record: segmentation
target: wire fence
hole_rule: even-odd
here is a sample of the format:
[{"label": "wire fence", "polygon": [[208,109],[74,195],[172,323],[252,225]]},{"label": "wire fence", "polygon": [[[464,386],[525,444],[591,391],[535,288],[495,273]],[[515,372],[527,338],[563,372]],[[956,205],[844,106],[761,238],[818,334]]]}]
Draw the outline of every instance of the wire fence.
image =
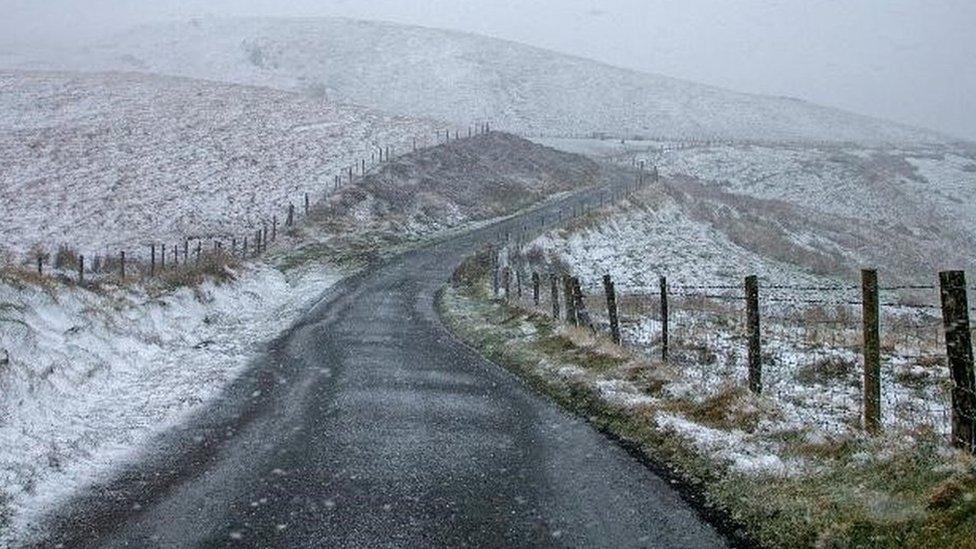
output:
[{"label": "wire fence", "polygon": [[[19,268],[31,270],[41,277],[48,277],[81,284],[111,281],[121,283],[150,278],[182,276],[202,271],[220,269],[229,264],[262,256],[272,244],[309,214],[316,205],[344,187],[352,185],[375,173],[393,160],[399,157],[394,147],[367,145],[364,149],[369,155],[341,170],[321,193],[303,192],[296,200],[280,207],[280,214],[271,214],[255,223],[249,232],[241,233],[235,231],[209,231],[206,236],[185,235],[116,251],[102,250],[91,254],[65,245],[50,247],[35,246],[18,261]],[[490,123],[479,123],[463,132],[459,129],[438,131],[436,136],[415,136],[412,140],[412,152],[427,150],[446,143],[489,133],[491,129]]]},{"label": "wire fence", "polygon": [[[662,279],[661,291],[610,287],[605,292],[599,285],[589,284],[576,306],[586,308],[591,328],[611,335],[616,321],[621,344],[656,360],[665,360],[698,395],[707,396],[731,385],[749,386],[752,370],[761,368],[761,394],[775,402],[784,422],[813,427],[830,436],[865,429],[875,411],[882,429],[907,433],[926,431],[937,432],[957,442],[959,436],[968,437],[969,448],[974,448],[973,434],[958,431],[976,427],[972,375],[972,326],[966,326],[970,347],[966,372],[958,373],[949,367],[955,352],[953,345],[947,345],[947,321],[941,301],[945,287],[928,284],[904,284],[878,287],[870,299],[877,300],[877,318],[870,322],[864,284],[786,284],[759,280],[758,325],[755,331],[760,357],[750,358],[751,331],[748,299],[743,282],[730,279],[701,284],[669,284]],[[564,277],[568,267],[532,264],[516,255],[498,263],[500,269],[512,269],[514,278],[533,279],[520,271],[537,271],[541,281]],[[547,286],[536,299],[533,291],[507,296],[503,287],[497,295],[538,312],[553,315],[553,294]],[[566,291],[560,281],[556,300],[562,319],[576,323],[580,320],[567,317]],[[873,352],[877,357],[877,381],[872,381],[868,364]],[[867,343],[871,326],[877,326],[878,343]],[[613,293],[613,311],[606,293]],[[975,308],[964,306],[971,316]],[[870,389],[877,385],[877,397]]]}]

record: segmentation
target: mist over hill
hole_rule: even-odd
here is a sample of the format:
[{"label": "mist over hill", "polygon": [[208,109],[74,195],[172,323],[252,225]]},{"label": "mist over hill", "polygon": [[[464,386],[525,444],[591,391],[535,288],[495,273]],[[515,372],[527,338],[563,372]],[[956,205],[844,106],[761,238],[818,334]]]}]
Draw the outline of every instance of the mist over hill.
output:
[{"label": "mist over hill", "polygon": [[671,78],[612,67],[596,62],[507,41],[444,30],[341,19],[208,19],[147,25],[73,50],[11,51],[0,57],[0,67],[92,70],[133,70],[298,90],[405,115],[433,117],[465,126],[477,120],[491,120],[496,128],[522,133],[571,134],[605,132],[613,135],[705,139],[749,139],[797,141],[936,142],[950,140],[939,134],[788,98],[745,94]]}]

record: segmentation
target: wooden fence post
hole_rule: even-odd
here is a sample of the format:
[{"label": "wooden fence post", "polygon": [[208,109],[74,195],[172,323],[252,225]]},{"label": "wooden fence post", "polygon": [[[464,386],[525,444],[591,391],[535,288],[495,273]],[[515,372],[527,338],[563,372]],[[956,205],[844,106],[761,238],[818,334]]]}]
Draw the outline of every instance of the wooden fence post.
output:
[{"label": "wooden fence post", "polygon": [[198,244],[196,250],[196,261],[198,265],[201,260],[202,252],[202,241],[198,240]]},{"label": "wooden fence post", "polygon": [[748,372],[749,388],[755,394],[761,394],[762,390],[761,365],[761,343],[758,278],[754,275],[745,278],[745,288],[747,312],[748,352],[749,374]]},{"label": "wooden fence post", "polygon": [[532,275],[533,297],[533,302],[535,307],[538,307],[540,303],[540,291],[541,277],[537,272],[533,272]]},{"label": "wooden fence post", "polygon": [[566,321],[574,325],[578,322],[575,309],[575,304],[573,287],[571,278],[567,275],[563,275],[564,297],[566,314],[565,315]]},{"label": "wooden fence post", "polygon": [[84,282],[84,255],[79,255],[78,272],[78,284],[83,286]]},{"label": "wooden fence post", "polygon": [[515,267],[515,273],[517,292],[517,297],[521,300],[523,294],[522,289],[522,284],[523,272],[520,264]]},{"label": "wooden fence post", "polygon": [[309,214],[310,204],[309,197],[308,193],[304,193],[304,204],[305,216],[307,217]]},{"label": "wooden fence post", "polygon": [[976,453],[976,382],[974,374],[974,360],[968,308],[965,273],[961,271],[940,272],[940,289],[948,362],[953,383],[952,394],[952,442],[954,446],[972,453]]},{"label": "wooden fence post", "polygon": [[125,262],[126,258],[125,257],[125,251],[120,251],[120,277],[123,281],[126,277]]},{"label": "wooden fence post", "polygon": [[289,203],[286,224],[289,227],[291,227],[294,221],[294,205]]},{"label": "wooden fence post", "polygon": [[38,274],[39,276],[43,276],[43,258],[41,254],[38,254],[37,261],[37,268]]},{"label": "wooden fence post", "polygon": [[185,238],[183,246],[184,254],[184,263],[185,265],[189,265],[189,240]]},{"label": "wooden fence post", "polygon": [[582,291],[580,282],[578,277],[571,277],[572,286],[572,290],[574,301],[575,316],[577,325],[587,327],[591,329],[593,328],[591,320],[587,310]]},{"label": "wooden fence post", "polygon": [[161,271],[165,271],[166,252],[166,246],[165,244],[161,244],[160,265],[160,269]]},{"label": "wooden fence post", "polygon": [[245,235],[243,239],[242,252],[242,258],[246,259],[247,258],[248,246],[248,237]]},{"label": "wooden fence post", "polygon": [[610,275],[606,273],[603,278],[603,282],[606,296],[608,316],[610,325],[611,337],[614,342],[619,345],[621,341],[619,326],[618,311],[614,284]]},{"label": "wooden fence post", "polygon": [[492,279],[493,293],[496,300],[499,296],[500,288],[500,283],[499,279],[500,275],[499,270],[498,252],[493,249],[491,250],[492,256],[492,261],[491,265],[492,271]]},{"label": "wooden fence post", "polygon": [[553,318],[557,320],[560,318],[560,310],[558,286],[558,276],[555,274],[550,274],[550,278],[552,309]]},{"label": "wooden fence post", "polygon": [[881,425],[880,370],[880,304],[877,271],[866,269],[862,271],[862,302],[863,352],[864,367],[863,374],[863,420],[865,430],[871,434],[877,434],[880,430]]},{"label": "wooden fence post", "polygon": [[511,294],[511,269],[507,266],[503,268],[503,281],[505,292],[505,300],[510,302]]},{"label": "wooden fence post", "polygon": [[660,297],[661,319],[662,329],[661,333],[662,349],[662,362],[667,363],[669,360],[669,311],[667,278],[662,276],[659,280],[660,290]]}]

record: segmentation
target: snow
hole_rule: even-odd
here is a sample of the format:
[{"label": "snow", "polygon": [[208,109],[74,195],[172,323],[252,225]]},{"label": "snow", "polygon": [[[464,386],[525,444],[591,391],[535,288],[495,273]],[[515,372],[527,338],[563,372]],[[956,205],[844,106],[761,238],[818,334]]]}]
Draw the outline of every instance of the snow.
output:
[{"label": "snow", "polygon": [[655,415],[655,422],[659,428],[672,431],[691,441],[700,449],[712,457],[724,462],[734,471],[749,474],[766,474],[785,475],[796,469],[784,463],[775,453],[763,450],[760,444],[751,440],[749,435],[739,430],[726,431],[706,427],[676,415],[661,413]]},{"label": "snow", "polygon": [[645,160],[647,166],[657,166],[663,179],[686,175],[728,193],[760,199],[782,201],[829,215],[886,223],[892,228],[904,226],[912,232],[923,233],[926,225],[950,218],[958,221],[969,235],[976,235],[976,203],[970,198],[976,190],[976,157],[971,150],[950,145],[868,146],[845,144],[815,146],[783,143],[718,143],[703,144],[674,141],[618,141],[587,139],[534,139],[540,143],[571,152],[614,161],[626,165]]},{"label": "snow", "polygon": [[[877,267],[884,282],[934,283],[935,272],[949,268],[976,269],[976,260],[966,251],[976,247],[976,202],[971,199],[976,189],[976,155],[959,146],[869,147],[852,145],[806,146],[783,144],[698,144],[658,141],[611,142],[598,140],[536,139],[540,143],[630,166],[642,160],[659,169],[665,189],[641,196],[636,206],[620,208],[613,219],[586,233],[583,242],[570,236],[562,252],[570,256],[590,255],[603,269],[616,269],[626,282],[644,284],[655,280],[626,280],[642,264],[650,274],[664,274],[683,282],[687,275],[700,285],[723,274],[733,278],[755,273],[774,281],[796,277],[796,283],[812,282],[809,273],[855,276],[861,266]],[[626,262],[623,269],[613,261]]]},{"label": "snow", "polygon": [[491,120],[493,127],[529,135],[604,132],[620,136],[715,137],[817,141],[940,142],[948,139],[935,133],[807,103],[798,99],[744,94],[659,75],[636,72],[520,44],[468,34],[387,23],[328,19],[226,19],[208,18],[149,25],[96,42],[49,50],[10,48],[2,61],[7,67],[69,69],[134,70],[296,90],[411,116],[432,117],[466,126],[476,120]]},{"label": "snow", "polygon": [[220,394],[221,389],[242,372],[270,336],[284,330],[340,277],[336,272],[320,267],[285,274],[263,263],[253,263],[240,273],[238,281],[217,285],[209,282],[196,289],[184,289],[160,295],[142,288],[107,288],[98,292],[66,287],[46,288],[0,280],[0,346],[9,358],[0,378],[0,482],[13,513],[11,527],[3,534],[8,541],[17,539],[17,532],[32,520],[129,459],[155,434],[161,433]]},{"label": "snow", "polygon": [[660,276],[667,276],[673,286],[727,283],[730,278],[739,280],[748,274],[758,274],[771,281],[796,280],[801,283],[815,283],[821,280],[795,266],[767,259],[735,244],[719,231],[686,215],[677,203],[666,199],[656,210],[635,208],[584,230],[544,234],[529,245],[557,256],[572,267],[590,291],[602,290],[602,275],[610,274],[619,287],[628,291],[652,293],[657,290]]},{"label": "snow", "polygon": [[603,399],[620,406],[631,408],[653,403],[654,399],[641,391],[632,383],[627,381],[616,379],[609,380],[605,379],[596,381],[596,387]]},{"label": "snow", "polygon": [[307,192],[314,204],[332,191],[334,178],[364,158],[372,168],[371,155],[381,147],[392,146],[394,154],[410,150],[416,137],[418,146],[434,143],[443,124],[390,115],[288,92],[196,80],[135,74],[0,72],[0,225],[0,232],[10,235],[2,245],[21,253],[38,243],[50,251],[65,243],[91,258],[98,253],[114,257],[123,249],[130,258],[147,256],[149,243],[176,243],[188,239],[242,238],[276,216],[282,221],[290,202],[300,212]]}]

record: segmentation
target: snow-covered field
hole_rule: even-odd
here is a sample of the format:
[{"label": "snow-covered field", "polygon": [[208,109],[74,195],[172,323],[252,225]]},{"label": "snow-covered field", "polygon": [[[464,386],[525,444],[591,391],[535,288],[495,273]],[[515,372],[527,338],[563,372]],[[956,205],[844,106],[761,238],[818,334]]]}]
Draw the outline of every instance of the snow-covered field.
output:
[{"label": "snow-covered field", "polygon": [[496,128],[528,134],[604,132],[629,136],[759,138],[763,139],[890,142],[941,141],[948,139],[937,134],[788,98],[745,94],[652,74],[631,71],[520,44],[468,34],[394,24],[333,19],[208,19],[153,24],[92,43],[51,51],[8,47],[0,56],[0,67],[70,69],[133,70],[307,91],[388,111],[416,116],[430,116],[465,126],[476,120],[491,120]]},{"label": "snow-covered field", "polygon": [[20,529],[86,485],[111,472],[114,466],[132,458],[154,434],[164,431],[216,395],[239,374],[272,335],[281,332],[339,278],[337,273],[321,266],[284,273],[262,262],[243,268],[235,282],[161,293],[141,287],[104,287],[98,292],[56,285],[47,287],[17,283],[17,279],[0,279],[0,464],[0,527],[6,514],[10,529],[0,528],[0,545],[17,538]]},{"label": "snow-covered field", "polygon": [[96,254],[113,256],[127,248],[131,257],[147,254],[147,244],[195,239],[242,237],[277,215],[281,220],[289,202],[300,209],[306,192],[314,203],[333,190],[333,179],[364,158],[369,169],[378,147],[391,147],[395,154],[412,150],[414,137],[419,146],[434,143],[443,126],[430,121],[394,116],[288,92],[196,80],[135,74],[97,73],[0,72],[0,230],[5,236],[2,245],[20,253],[39,243],[50,251],[65,243],[90,257]]}]

